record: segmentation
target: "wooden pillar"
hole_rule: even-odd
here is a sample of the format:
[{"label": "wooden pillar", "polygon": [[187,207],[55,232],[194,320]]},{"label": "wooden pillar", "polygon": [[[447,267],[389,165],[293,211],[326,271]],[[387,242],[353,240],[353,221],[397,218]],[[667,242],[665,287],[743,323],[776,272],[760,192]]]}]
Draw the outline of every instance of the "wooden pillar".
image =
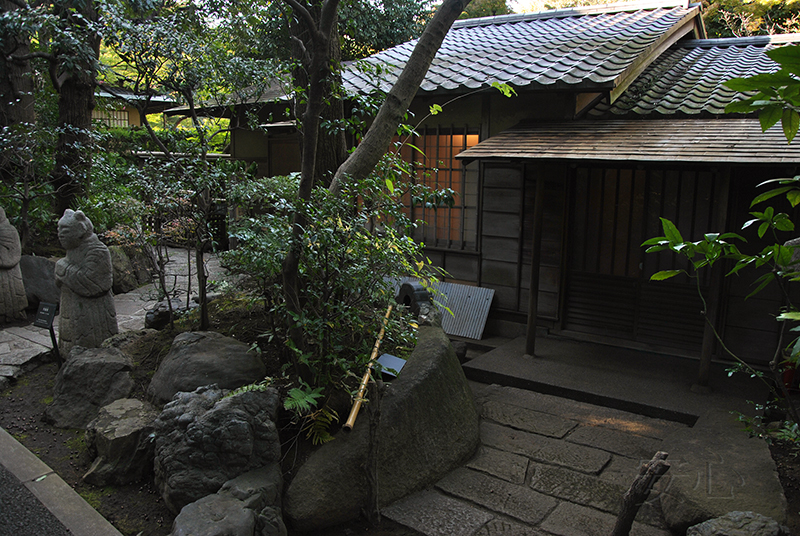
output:
[{"label": "wooden pillar", "polygon": [[544,178],[541,174],[536,178],[536,183],[533,218],[533,223],[531,257],[531,269],[526,338],[526,354],[533,356],[535,352],[536,329],[538,317],[538,296],[540,273],[541,245],[543,220],[544,200]]},{"label": "wooden pillar", "polygon": [[[697,382],[692,389],[696,391],[707,391],[710,376],[711,364],[716,338],[713,327],[718,327],[717,322],[719,317],[720,303],[723,299],[722,289],[724,281],[720,259],[712,268],[707,305],[706,316]],[[728,222],[730,183],[730,168],[719,171],[719,194],[714,196],[714,203],[717,211],[714,217],[716,232],[724,232]]]}]

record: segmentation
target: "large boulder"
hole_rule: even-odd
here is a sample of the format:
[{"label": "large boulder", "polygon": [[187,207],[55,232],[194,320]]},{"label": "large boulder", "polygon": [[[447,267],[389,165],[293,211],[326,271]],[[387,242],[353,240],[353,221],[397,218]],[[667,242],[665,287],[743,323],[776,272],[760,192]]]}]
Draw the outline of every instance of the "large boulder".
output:
[{"label": "large boulder", "polygon": [[262,380],[267,372],[263,363],[255,353],[249,351],[249,346],[235,339],[212,332],[187,332],[179,335],[174,339],[170,350],[152,379],[147,391],[148,396],[157,404],[163,404],[170,400],[178,392],[190,392],[202,386],[215,384],[222,389],[232,389]]},{"label": "large boulder", "polygon": [[[737,418],[725,410],[714,409],[701,416],[692,428],[682,428],[665,438],[660,448],[669,453],[670,470],[654,487],[660,494],[660,502],[665,521],[673,533],[682,534],[691,526],[733,511],[753,511],[785,524],[787,505],[774,462],[771,457],[767,443],[761,439],[748,437]],[[726,442],[720,442],[719,437],[726,437]],[[747,493],[739,492],[746,489]]]},{"label": "large boulder", "polygon": [[89,423],[85,434],[88,451],[96,458],[82,479],[88,483],[101,487],[109,485],[123,485],[139,481],[152,471],[155,444],[154,439],[154,422],[160,413],[154,406],[136,399],[118,399],[100,410],[98,416]]},{"label": "large boulder", "polygon": [[184,507],[174,521],[171,536],[286,536],[287,532],[281,513],[281,499],[283,484],[281,470],[277,463],[248,472],[225,483],[217,494],[209,495]]},{"label": "large boulder", "polygon": [[199,388],[192,393],[180,392],[166,406],[155,422],[156,446],[154,466],[156,484],[166,504],[173,512],[178,513],[186,505],[218,491],[225,482],[251,470],[279,462],[281,453],[280,442],[275,422],[280,401],[278,392],[274,388],[247,391],[226,397],[227,391],[212,386]]},{"label": "large boulder", "polygon": [[686,531],[686,536],[716,536],[720,535],[743,536],[790,536],[789,529],[770,518],[753,512],[747,512],[735,511],[721,517],[712,519],[691,527]]},{"label": "large boulder", "polygon": [[[433,483],[470,458],[479,445],[479,419],[472,394],[460,365],[444,332],[439,327],[421,327],[416,347],[399,376],[387,387],[381,403],[381,418],[378,430],[379,506],[384,506]],[[369,423],[366,415],[361,415],[350,433],[341,432],[315,452],[299,470],[289,486],[285,498],[285,512],[293,527],[302,531],[313,531],[357,518],[368,501],[367,482],[364,467],[368,447]]]},{"label": "large boulder", "polygon": [[98,414],[100,409],[116,400],[129,397],[134,385],[130,372],[133,366],[129,357],[116,348],[97,348],[87,349],[80,347],[73,347],[66,361],[59,370],[55,380],[53,402],[45,410],[44,420],[60,428],[85,428]]},{"label": "large boulder", "polygon": [[108,249],[111,256],[113,277],[112,291],[116,294],[121,294],[129,292],[135,289],[139,286],[132,262],[125,251],[121,246],[109,246]]},{"label": "large boulder", "polygon": [[60,291],[55,282],[55,267],[56,261],[42,257],[26,255],[22,255],[20,262],[20,266],[28,302],[29,309],[36,309],[40,302],[56,304],[60,304]]}]

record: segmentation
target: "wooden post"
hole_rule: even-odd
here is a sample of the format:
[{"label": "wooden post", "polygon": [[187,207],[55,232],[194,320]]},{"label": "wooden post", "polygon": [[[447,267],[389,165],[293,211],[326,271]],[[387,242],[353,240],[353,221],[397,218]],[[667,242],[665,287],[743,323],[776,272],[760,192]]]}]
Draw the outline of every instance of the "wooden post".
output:
[{"label": "wooden post", "polygon": [[[698,392],[709,392],[709,380],[714,346],[716,342],[716,337],[712,326],[717,326],[719,315],[720,305],[723,300],[723,282],[722,267],[718,264],[724,261],[720,260],[717,265],[712,266],[710,285],[710,291],[707,300],[707,306],[700,360],[697,383],[691,388]],[[721,233],[726,227],[728,220],[728,212],[730,185],[729,171],[722,171],[720,179],[720,186],[715,193],[714,202],[717,211],[714,217],[714,224]]]},{"label": "wooden post", "polygon": [[543,221],[544,193],[544,178],[540,173],[536,180],[536,185],[534,205],[531,260],[531,274],[529,295],[525,352],[529,355],[535,355],[535,349],[536,329],[538,317],[538,294],[540,274],[541,245]]},{"label": "wooden post", "polygon": [[641,466],[639,474],[630,487],[623,496],[621,508],[613,530],[610,536],[628,536],[639,509],[647,498],[653,485],[671,466],[666,460],[668,453],[660,451],[654,455],[651,461]]}]

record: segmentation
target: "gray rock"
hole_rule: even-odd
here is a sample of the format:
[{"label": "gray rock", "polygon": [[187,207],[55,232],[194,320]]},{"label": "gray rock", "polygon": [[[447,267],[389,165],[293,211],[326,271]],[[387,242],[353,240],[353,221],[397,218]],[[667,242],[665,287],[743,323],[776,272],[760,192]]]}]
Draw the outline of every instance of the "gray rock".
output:
[{"label": "gray rock", "polygon": [[[162,300],[146,312],[145,317],[145,328],[149,329],[162,330],[169,324],[170,318],[170,308],[167,300]],[[172,311],[173,315],[184,313],[197,306],[192,303],[188,309],[184,301],[178,298],[172,298],[170,301],[172,305]]]},{"label": "gray rock", "polygon": [[174,521],[171,536],[218,536],[237,535],[286,536],[287,531],[281,515],[282,474],[277,463],[248,472],[225,483],[218,493],[207,496],[184,507]]},{"label": "gray rock", "polygon": [[418,321],[420,326],[437,327],[441,327],[442,318],[442,314],[437,307],[430,303],[420,303],[419,310]]},{"label": "gray rock", "polygon": [[226,391],[213,387],[200,387],[192,393],[180,392],[164,409],[156,421],[155,482],[168,507],[176,514],[186,505],[218,491],[227,481],[251,470],[278,462],[280,458],[280,444],[275,421],[280,400],[277,390],[270,388],[265,391],[250,391],[224,398]]},{"label": "gray rock", "polygon": [[127,293],[139,287],[138,282],[132,262],[123,248],[119,246],[110,246],[108,248],[111,258],[113,273],[113,280],[112,289],[115,294],[120,294]]},{"label": "gray rock", "polygon": [[99,409],[116,400],[129,397],[134,385],[130,373],[133,364],[128,357],[116,348],[106,348],[86,349],[75,346],[56,376],[54,390],[54,401],[45,409],[44,420],[60,428],[84,428],[98,415]]},{"label": "gray rock", "polygon": [[157,332],[154,330],[145,329],[139,330],[125,331],[117,334],[107,339],[102,343],[101,347],[105,348],[108,347],[118,348],[124,352],[128,346],[134,344],[144,337]]},{"label": "gray rock", "polygon": [[98,348],[104,340],[118,332],[115,305],[112,292],[113,274],[110,253],[94,232],[92,222],[80,211],[74,211],[67,209],[58,224],[59,241],[66,250],[66,257],[57,262],[55,268],[55,280],[61,291],[59,330],[59,348],[62,354],[68,354],[73,346],[81,346],[85,348]]},{"label": "gray rock", "polygon": [[254,536],[256,528],[256,516],[254,511],[245,507],[242,502],[228,495],[211,494],[183,507],[180,513],[174,520],[171,536]]},{"label": "gray rock", "polygon": [[[479,440],[478,416],[471,392],[459,363],[447,338],[441,328],[421,327],[417,345],[398,378],[388,385],[381,406],[379,461],[379,504],[386,505],[433,483],[470,458],[477,448]],[[368,445],[369,422],[366,412],[359,417],[351,433],[341,432],[315,452],[298,471],[286,493],[284,511],[294,528],[304,531],[311,531],[341,523],[358,517],[367,500],[367,485],[363,467]]]},{"label": "gray rock", "polygon": [[122,246],[131,263],[132,269],[137,281],[138,287],[146,284],[152,282],[154,270],[154,261],[152,249],[148,246],[141,247],[135,246]]},{"label": "gray rock", "polygon": [[747,512],[735,511],[718,518],[711,519],[691,527],[686,531],[686,536],[714,536],[718,535],[735,536],[791,536],[788,528],[781,525],[773,519],[753,512]]},{"label": "gray rock", "polygon": [[100,409],[98,416],[89,423],[85,435],[89,453],[96,457],[87,473],[83,476],[83,480],[95,486],[122,485],[139,481],[152,471],[155,444],[154,423],[159,414],[158,410],[150,404],[134,399],[127,398],[114,401]]},{"label": "gray rock", "polygon": [[249,351],[249,346],[235,339],[212,332],[187,332],[176,336],[169,352],[160,365],[149,385],[147,393],[156,404],[162,404],[170,400],[178,391],[191,392],[199,387],[214,384],[223,389],[232,389],[262,380],[266,373],[265,366],[258,356]]},{"label": "gray rock", "polygon": [[33,309],[37,308],[40,302],[56,304],[60,304],[60,289],[56,286],[55,279],[55,269],[56,261],[42,257],[23,255],[21,258],[20,265],[28,303],[28,307]]},{"label": "gray rock", "polygon": [[[753,511],[785,523],[787,505],[774,462],[769,454],[767,443],[758,438],[751,438],[743,431],[736,417],[724,410],[713,410],[700,417],[693,428],[680,428],[664,439],[660,449],[669,453],[670,470],[660,479],[654,488],[660,495],[660,501],[665,520],[672,533],[683,533],[691,526],[733,511]],[[720,442],[719,437],[725,437],[726,441]]]}]

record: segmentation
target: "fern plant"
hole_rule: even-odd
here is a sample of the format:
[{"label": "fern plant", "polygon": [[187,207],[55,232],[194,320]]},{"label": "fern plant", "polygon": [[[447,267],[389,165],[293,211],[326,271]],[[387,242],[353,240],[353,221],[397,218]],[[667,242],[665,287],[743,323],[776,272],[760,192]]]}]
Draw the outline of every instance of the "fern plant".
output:
[{"label": "fern plant", "polygon": [[330,432],[332,424],[339,421],[338,413],[327,405],[313,412],[305,417],[306,423],[303,428],[306,432],[306,438],[311,440],[313,445],[320,445],[329,442],[335,438]]},{"label": "fern plant", "polygon": [[301,388],[296,387],[289,390],[287,397],[284,401],[284,408],[289,411],[292,411],[299,415],[310,412],[318,405],[318,399],[323,397],[323,387],[312,389],[305,383],[301,381]]}]

